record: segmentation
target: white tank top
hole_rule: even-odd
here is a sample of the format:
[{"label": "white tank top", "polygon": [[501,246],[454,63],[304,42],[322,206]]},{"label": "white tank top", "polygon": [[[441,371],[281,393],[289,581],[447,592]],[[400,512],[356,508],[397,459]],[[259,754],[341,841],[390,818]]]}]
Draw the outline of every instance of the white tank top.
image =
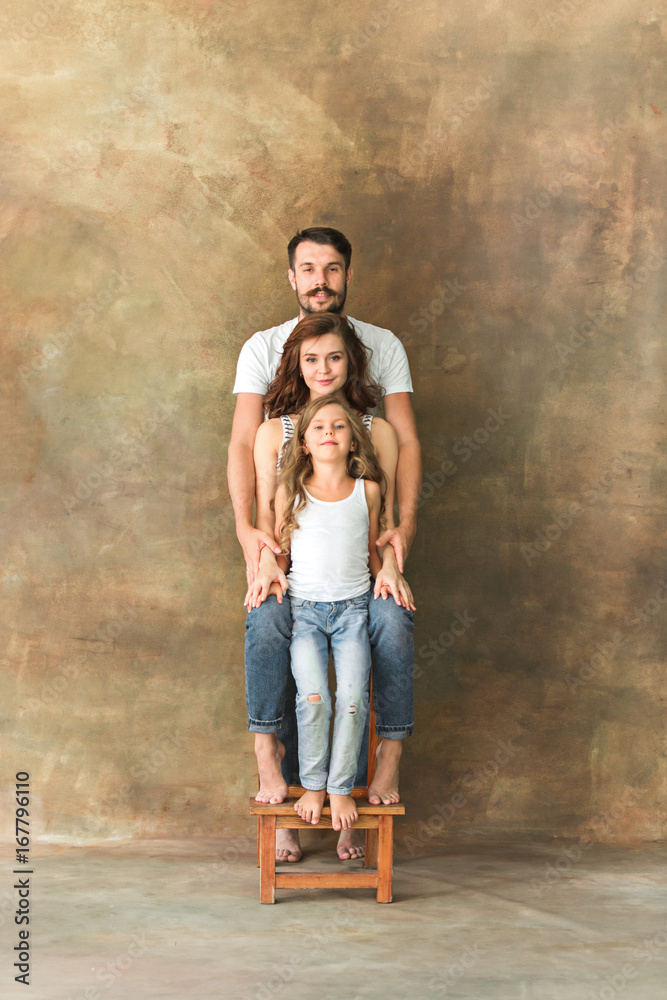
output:
[{"label": "white tank top", "polygon": [[308,493],[306,506],[297,516],[299,527],[293,533],[291,539],[291,570],[287,578],[291,597],[321,602],[340,601],[361,596],[369,590],[370,582],[368,544],[369,516],[363,479],[355,482],[351,495],[344,500],[332,502],[319,500]]}]

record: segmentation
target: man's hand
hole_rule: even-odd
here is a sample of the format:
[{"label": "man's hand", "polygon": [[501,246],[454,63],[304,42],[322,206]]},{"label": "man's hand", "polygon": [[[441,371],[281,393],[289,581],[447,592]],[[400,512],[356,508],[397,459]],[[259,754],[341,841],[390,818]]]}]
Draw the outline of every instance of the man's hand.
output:
[{"label": "man's hand", "polygon": [[390,544],[394,550],[399,572],[403,573],[405,561],[409,552],[416,533],[416,529],[409,529],[402,524],[388,529],[376,540],[376,544],[379,548]]},{"label": "man's hand", "polygon": [[[242,547],[246,564],[247,579],[249,584],[253,583],[258,573],[261,549],[266,547],[278,556],[281,551],[274,538],[267,532],[259,530],[248,524],[245,528],[237,528],[237,537]],[[282,575],[284,581],[284,574],[279,570]]]}]

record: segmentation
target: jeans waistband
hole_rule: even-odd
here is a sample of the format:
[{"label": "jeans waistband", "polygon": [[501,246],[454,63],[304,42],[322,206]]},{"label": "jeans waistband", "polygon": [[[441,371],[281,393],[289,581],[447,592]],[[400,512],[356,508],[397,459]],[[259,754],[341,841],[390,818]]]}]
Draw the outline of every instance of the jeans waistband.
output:
[{"label": "jeans waistband", "polygon": [[370,597],[371,591],[370,589],[363,594],[357,597],[336,601],[316,601],[290,596],[290,602],[293,607],[311,607],[317,609],[340,609],[356,605],[368,604]]}]

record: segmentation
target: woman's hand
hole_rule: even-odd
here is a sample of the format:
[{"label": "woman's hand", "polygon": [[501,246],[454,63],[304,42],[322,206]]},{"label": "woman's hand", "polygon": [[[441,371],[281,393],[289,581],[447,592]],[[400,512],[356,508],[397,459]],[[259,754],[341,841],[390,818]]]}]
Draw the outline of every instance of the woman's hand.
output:
[{"label": "woman's hand", "polygon": [[273,553],[266,546],[260,554],[259,571],[253,580],[249,580],[249,586],[243,603],[250,611],[254,607],[259,607],[271,593],[277,597],[278,603],[282,603],[283,595],[287,590],[287,581],[283,569],[279,566]]},{"label": "woman's hand", "polygon": [[252,583],[259,571],[260,558],[264,548],[276,554],[280,554],[280,548],[268,532],[258,529],[251,525],[247,525],[242,528],[237,529],[237,537],[242,547],[246,564],[246,572],[248,583]]},{"label": "woman's hand", "polygon": [[410,588],[407,582],[398,570],[394,560],[385,560],[382,567],[376,578],[374,590],[374,598],[382,597],[385,601],[390,592],[397,604],[409,610],[415,611],[414,599]]},{"label": "woman's hand", "polygon": [[266,599],[271,594],[276,596],[278,603],[282,604],[284,593],[283,588],[279,582],[274,579],[268,574],[263,574],[261,571],[249,587],[244,600],[244,604],[250,612],[253,608],[258,608]]}]

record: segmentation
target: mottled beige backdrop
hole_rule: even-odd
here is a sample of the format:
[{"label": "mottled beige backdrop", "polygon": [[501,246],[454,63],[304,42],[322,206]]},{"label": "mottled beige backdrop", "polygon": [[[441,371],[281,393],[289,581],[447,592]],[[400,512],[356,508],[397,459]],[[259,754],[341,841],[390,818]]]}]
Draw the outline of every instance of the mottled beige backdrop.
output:
[{"label": "mottled beige backdrop", "polygon": [[667,17],[652,0],[504,0],[324,3],[262,0],[2,0],[1,47],[2,524],[3,784],[29,770],[36,801],[33,833],[70,842],[109,837],[253,835],[246,799],[256,786],[243,690],[244,568],[232,525],[225,475],[236,355],[247,336],[295,314],[284,247],[297,228],[318,223],[340,227],[354,243],[350,314],[398,332],[409,351],[426,472],[419,534],[407,569],[417,597],[417,735],[408,743],[403,785],[408,814],[396,841],[409,849],[462,837],[572,836],[619,843],[657,840],[667,832],[664,677],[667,582],[665,573],[665,144]]}]

